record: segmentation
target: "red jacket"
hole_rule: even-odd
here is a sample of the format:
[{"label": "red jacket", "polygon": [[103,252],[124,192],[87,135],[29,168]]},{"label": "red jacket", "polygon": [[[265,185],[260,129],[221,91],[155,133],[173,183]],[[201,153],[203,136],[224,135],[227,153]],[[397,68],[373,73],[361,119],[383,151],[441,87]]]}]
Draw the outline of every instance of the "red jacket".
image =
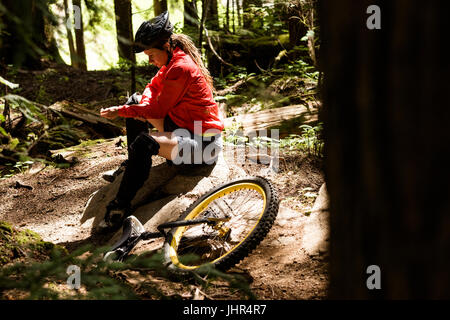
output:
[{"label": "red jacket", "polygon": [[191,58],[191,57],[179,48],[175,48],[170,63],[166,66],[161,67],[159,71],[145,88],[140,104],[144,106],[136,105],[124,105],[119,108],[118,115],[122,117],[135,118],[158,119],[164,118],[167,115],[179,126],[194,132],[194,121],[201,121],[202,129],[202,133],[209,129],[218,129],[222,131],[224,127],[224,123],[217,104],[213,98],[213,94],[199,68]]}]

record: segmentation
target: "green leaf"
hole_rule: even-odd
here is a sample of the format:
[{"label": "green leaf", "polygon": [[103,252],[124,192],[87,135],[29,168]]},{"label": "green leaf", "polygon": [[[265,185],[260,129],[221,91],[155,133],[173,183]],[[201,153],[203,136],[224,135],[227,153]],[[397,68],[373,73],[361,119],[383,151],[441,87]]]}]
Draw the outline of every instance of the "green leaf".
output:
[{"label": "green leaf", "polygon": [[26,118],[32,121],[36,121],[40,120],[45,123],[47,119],[40,109],[36,104],[21,96],[12,94],[10,94],[0,97],[10,102],[11,108],[16,109],[23,113]]},{"label": "green leaf", "polygon": [[17,146],[19,144],[19,140],[18,138],[14,138],[10,140],[9,144],[9,148],[10,150],[14,150]]},{"label": "green leaf", "polygon": [[12,89],[15,89],[19,87],[19,84],[16,84],[9,81],[0,76],[0,83],[1,83],[7,86]]},{"label": "green leaf", "polygon": [[222,96],[217,96],[214,98],[216,102],[226,101],[227,99],[226,97]]}]

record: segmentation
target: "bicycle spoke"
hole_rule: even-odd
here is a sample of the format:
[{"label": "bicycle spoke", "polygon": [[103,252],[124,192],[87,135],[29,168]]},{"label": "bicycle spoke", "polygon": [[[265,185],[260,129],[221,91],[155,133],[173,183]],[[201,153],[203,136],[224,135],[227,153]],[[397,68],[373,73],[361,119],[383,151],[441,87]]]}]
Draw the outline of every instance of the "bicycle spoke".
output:
[{"label": "bicycle spoke", "polygon": [[206,209],[201,212],[197,218],[205,218],[209,217],[220,218],[227,217],[231,219],[225,222],[218,227],[231,230],[226,236],[220,234],[218,230],[208,225],[195,226],[191,226],[187,228],[180,242],[179,247],[183,254],[192,253],[198,255],[202,263],[208,262],[218,258],[225,254],[246,237],[256,224],[262,211],[263,205],[263,199],[260,193],[252,189],[242,189],[227,194],[211,202]]},{"label": "bicycle spoke", "polygon": [[[184,226],[177,227],[172,230],[173,240],[165,243],[165,261],[169,262],[171,269],[183,272],[196,269],[207,263],[211,263],[220,268],[228,268],[240,261],[253,250],[255,246],[261,242],[271,227],[278,211],[278,200],[275,190],[267,179],[260,177],[250,177],[233,181],[217,187],[199,198],[181,218],[187,221],[205,221],[198,224],[188,223]],[[195,254],[198,258],[190,262],[180,262],[181,257],[189,254]]]}]

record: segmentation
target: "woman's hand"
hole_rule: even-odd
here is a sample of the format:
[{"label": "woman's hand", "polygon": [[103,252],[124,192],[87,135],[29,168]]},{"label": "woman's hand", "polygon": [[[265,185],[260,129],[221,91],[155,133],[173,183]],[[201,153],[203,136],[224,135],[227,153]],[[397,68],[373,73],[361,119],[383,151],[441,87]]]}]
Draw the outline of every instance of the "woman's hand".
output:
[{"label": "woman's hand", "polygon": [[119,107],[115,106],[107,108],[102,108],[100,111],[100,115],[105,118],[109,119],[113,119],[117,117],[118,115],[118,113]]}]

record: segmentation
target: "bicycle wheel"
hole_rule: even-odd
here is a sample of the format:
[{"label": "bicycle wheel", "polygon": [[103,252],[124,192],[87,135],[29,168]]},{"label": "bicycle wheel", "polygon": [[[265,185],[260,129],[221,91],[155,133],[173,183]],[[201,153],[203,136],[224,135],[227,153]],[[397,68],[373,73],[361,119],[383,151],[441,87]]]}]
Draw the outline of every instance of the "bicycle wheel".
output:
[{"label": "bicycle wheel", "polygon": [[260,177],[251,177],[247,178],[234,180],[214,188],[202,196],[189,207],[181,216],[179,220],[209,219],[216,222],[209,224],[201,224],[172,228],[164,245],[164,259],[169,270],[175,273],[187,273],[207,264],[212,264],[220,270],[227,270],[245,258],[266,236],[274,222],[279,209],[279,201],[275,190],[267,179]]}]

